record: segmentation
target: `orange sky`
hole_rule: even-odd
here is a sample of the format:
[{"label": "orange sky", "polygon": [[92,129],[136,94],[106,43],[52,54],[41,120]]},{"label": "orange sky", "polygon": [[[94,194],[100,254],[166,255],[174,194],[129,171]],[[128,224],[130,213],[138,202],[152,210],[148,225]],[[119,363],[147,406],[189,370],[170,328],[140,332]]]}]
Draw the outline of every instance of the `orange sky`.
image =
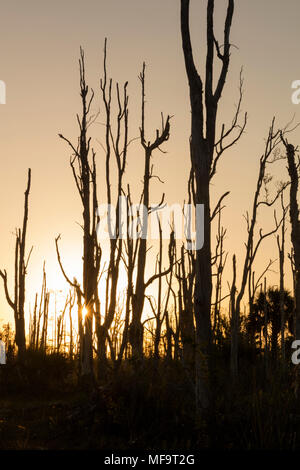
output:
[{"label": "orange sky", "polygon": [[[14,229],[22,223],[24,194],[28,167],[32,167],[32,178],[27,247],[34,245],[27,283],[27,301],[33,303],[35,290],[40,290],[43,259],[47,260],[48,288],[55,290],[67,288],[56,262],[54,238],[62,233],[61,250],[67,272],[80,276],[81,244],[81,230],[77,223],[81,221],[81,207],[69,165],[69,148],[57,137],[60,132],[75,142],[77,134],[76,113],[80,111],[78,68],[79,45],[85,47],[87,79],[96,92],[93,111],[97,111],[100,105],[99,80],[102,73],[102,55],[104,38],[108,36],[108,57],[109,71],[114,80],[129,81],[131,137],[137,137],[140,117],[140,85],[138,77],[144,59],[146,61],[147,127],[150,139],[159,123],[161,110],[172,115],[170,140],[164,147],[169,153],[154,155],[155,171],[165,183],[153,182],[152,203],[158,202],[164,190],[168,204],[181,203],[186,198],[187,178],[190,165],[188,146],[190,119],[188,91],[181,48],[179,12],[180,0],[85,0],[54,0],[50,1],[30,0],[12,0],[1,5],[0,28],[0,77],[7,85],[7,103],[0,106],[0,203],[1,225],[0,268],[7,268],[9,276],[13,280]],[[271,119],[276,114],[278,126],[284,126],[295,113],[295,122],[299,121],[300,107],[291,103],[291,83],[300,78],[299,54],[300,44],[300,5],[298,0],[237,0],[232,30],[232,54],[230,71],[221,103],[220,122],[231,120],[238,97],[239,70],[243,65],[245,92],[243,106],[249,117],[246,133],[240,142],[224,156],[212,185],[212,200],[216,201],[223,192],[230,190],[223,221],[228,230],[226,244],[230,260],[234,251],[241,269],[245,231],[243,213],[251,207],[260,156]],[[198,65],[203,65],[204,53],[203,7],[205,2],[192,1],[192,37]],[[128,179],[134,184],[141,181],[143,166],[142,151],[136,142],[129,153]],[[103,106],[100,115],[92,130],[100,175],[104,159],[100,143],[103,136]],[[257,260],[257,272],[262,269],[270,258],[277,258],[276,243],[273,239],[264,244]],[[13,321],[13,315],[5,301],[1,285],[0,294],[0,319]],[[218,0],[216,4],[216,26],[222,27],[226,1]],[[288,179],[284,164],[279,164],[274,172],[278,179]],[[266,228],[270,222],[269,214],[261,213],[258,221]],[[300,140],[299,128],[290,138],[296,145]],[[270,283],[276,284],[279,278],[274,274],[269,277]],[[230,279],[231,266],[229,262],[226,277]],[[290,283],[289,266],[287,262],[287,282]]]}]

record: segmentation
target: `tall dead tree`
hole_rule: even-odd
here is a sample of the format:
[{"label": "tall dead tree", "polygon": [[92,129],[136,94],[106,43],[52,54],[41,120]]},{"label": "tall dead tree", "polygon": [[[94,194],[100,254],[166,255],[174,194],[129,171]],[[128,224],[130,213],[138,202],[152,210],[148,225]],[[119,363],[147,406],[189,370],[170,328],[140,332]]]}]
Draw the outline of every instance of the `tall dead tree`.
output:
[{"label": "tall dead tree", "polygon": [[[120,88],[118,83],[116,83],[116,93],[118,112],[116,120],[116,130],[114,135],[112,123],[112,79],[107,79],[107,66],[106,62],[107,54],[107,42],[105,39],[104,52],[104,76],[100,83],[100,87],[104,104],[106,116],[105,146],[106,160],[106,184],[108,211],[108,224],[110,239],[110,251],[106,283],[106,295],[104,319],[103,323],[98,327],[98,347],[99,367],[103,369],[106,363],[106,345],[108,338],[109,330],[113,322],[117,305],[117,292],[120,264],[122,252],[123,240],[121,233],[123,228],[119,226],[120,216],[122,209],[123,181],[126,165],[128,141],[128,106],[127,81],[123,87],[123,96],[121,96]],[[116,210],[115,214],[116,222],[114,228],[110,208],[113,201],[111,174],[112,167],[111,159],[114,154],[117,170],[117,178],[116,199],[115,206]]]},{"label": "tall dead tree", "polygon": [[288,170],[290,178],[290,206],[289,210],[291,226],[291,238],[293,249],[294,280],[295,292],[295,327],[296,325],[295,339],[300,340],[300,231],[299,208],[297,197],[298,197],[299,177],[299,161],[296,165],[296,148],[286,140],[282,134],[281,135],[282,142],[285,146],[288,164]]},{"label": "tall dead tree", "polygon": [[142,116],[140,132],[140,138],[141,144],[144,150],[145,159],[142,200],[145,213],[141,215],[140,237],[137,258],[137,273],[133,296],[132,297],[132,319],[129,330],[129,339],[132,350],[132,358],[140,360],[143,355],[143,326],[141,322],[145,299],[145,292],[147,287],[155,280],[164,275],[169,273],[170,269],[160,274],[159,273],[152,276],[146,282],[145,277],[145,272],[147,248],[148,222],[148,215],[151,211],[150,196],[150,181],[153,176],[152,169],[150,162],[153,152],[169,139],[170,123],[170,116],[167,116],[166,122],[162,116],[162,131],[156,130],[156,137],[152,142],[146,141],[145,130],[145,62],[139,78],[142,86]]},{"label": "tall dead tree", "polygon": [[26,349],[25,322],[24,308],[25,302],[25,283],[28,263],[32,249],[32,247],[26,260],[25,254],[27,226],[28,220],[28,203],[31,184],[31,169],[28,169],[28,176],[27,187],[25,193],[24,213],[22,229],[17,229],[16,232],[15,259],[15,271],[14,294],[14,300],[11,299],[8,288],[7,272],[0,270],[0,275],[3,279],[6,298],[9,305],[14,310],[15,328],[15,339],[18,349],[18,357],[21,363],[23,362]]},{"label": "tall dead tree", "polygon": [[[181,30],[183,51],[190,92],[191,120],[190,154],[193,177],[195,182],[193,195],[194,205],[204,204],[204,245],[201,250],[197,250],[195,266],[194,312],[196,325],[196,404],[198,409],[209,407],[209,386],[207,378],[207,356],[209,352],[211,340],[211,305],[212,283],[211,252],[211,221],[216,211],[210,212],[210,180],[214,176],[219,159],[226,149],[236,143],[243,131],[246,124],[246,114],[243,126],[237,125],[241,100],[231,126],[225,130],[225,125],[222,126],[220,139],[216,138],[216,124],[218,108],[228,72],[230,56],[230,34],[234,9],[234,0],[228,0],[222,45],[218,42],[214,29],[214,0],[207,0],[207,18],[206,37],[207,41],[205,75],[204,80],[197,71],[194,61],[190,33],[189,20],[190,0],[181,0]],[[214,73],[215,53],[221,64],[220,72],[217,78]],[[226,137],[231,137],[233,132],[235,136],[229,143],[225,144]]]},{"label": "tall dead tree", "polygon": [[[101,253],[101,249],[98,243],[96,230],[99,219],[97,213],[97,196],[96,173],[95,153],[91,146],[91,137],[88,137],[88,127],[92,122],[94,117],[90,115],[91,106],[94,96],[93,90],[89,93],[89,89],[86,83],[85,74],[85,67],[84,52],[80,48],[79,70],[80,68],[80,93],[82,105],[82,111],[81,118],[77,115],[80,133],[77,146],[75,146],[61,134],[58,135],[69,144],[73,152],[70,163],[78,192],[82,203],[83,211],[83,285],[82,291],[84,303],[87,313],[85,317],[84,323],[81,377],[87,383],[91,383],[94,377],[93,368],[93,324],[95,293],[98,286],[98,275],[100,267]],[[68,281],[72,287],[78,288],[77,283]]]}]

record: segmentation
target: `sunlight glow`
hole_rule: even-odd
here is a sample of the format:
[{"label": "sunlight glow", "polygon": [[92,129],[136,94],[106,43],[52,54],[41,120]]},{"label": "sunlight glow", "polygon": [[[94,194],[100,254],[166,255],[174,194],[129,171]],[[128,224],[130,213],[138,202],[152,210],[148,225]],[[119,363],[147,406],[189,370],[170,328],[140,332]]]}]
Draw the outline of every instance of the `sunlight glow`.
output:
[{"label": "sunlight glow", "polygon": [[82,311],[82,319],[84,323],[86,317],[88,313],[88,310],[86,306],[83,306]]}]

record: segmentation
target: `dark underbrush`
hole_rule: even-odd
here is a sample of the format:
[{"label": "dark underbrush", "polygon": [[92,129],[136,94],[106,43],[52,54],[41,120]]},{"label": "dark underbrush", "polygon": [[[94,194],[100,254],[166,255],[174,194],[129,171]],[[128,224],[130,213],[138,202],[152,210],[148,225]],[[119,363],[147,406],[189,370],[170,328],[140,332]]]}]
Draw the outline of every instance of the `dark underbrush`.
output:
[{"label": "dark underbrush", "polygon": [[296,398],[294,370],[283,369],[274,362],[266,375],[264,359],[245,348],[241,351],[240,374],[238,382],[234,384],[230,381],[228,351],[225,345],[222,350],[215,351],[212,387],[212,406],[208,412],[197,417],[194,402],[194,390],[192,373],[187,371],[180,362],[162,360],[158,363],[152,358],[147,359],[137,368],[130,362],[124,362],[118,371],[109,367],[105,381],[98,381],[95,387],[89,391],[78,384],[77,361],[60,354],[42,354],[28,350],[25,364],[21,366],[14,357],[9,358],[8,364],[0,367],[0,449],[102,449],[125,450],[135,449],[150,450],[169,450],[216,449],[237,450],[270,449],[285,450],[300,449],[300,401]]}]

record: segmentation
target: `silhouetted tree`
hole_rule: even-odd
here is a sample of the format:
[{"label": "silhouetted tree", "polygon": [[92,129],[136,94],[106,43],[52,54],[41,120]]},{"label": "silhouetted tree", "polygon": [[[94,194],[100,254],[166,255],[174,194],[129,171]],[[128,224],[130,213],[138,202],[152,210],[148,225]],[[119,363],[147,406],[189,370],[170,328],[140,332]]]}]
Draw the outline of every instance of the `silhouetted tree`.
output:
[{"label": "silhouetted tree", "polygon": [[[234,0],[228,0],[228,4],[224,28],[223,46],[218,43],[214,29],[214,0],[208,0],[206,9],[207,17],[206,35],[207,43],[205,73],[205,80],[199,75],[194,62],[190,34],[189,19],[190,0],[181,0],[181,30],[183,51],[190,92],[191,118],[191,130],[190,149],[193,183],[193,201],[195,205],[204,203],[204,245],[201,250],[197,250],[195,265],[194,311],[196,326],[196,399],[197,408],[207,408],[210,400],[209,385],[207,379],[208,365],[206,359],[209,352],[211,337],[211,305],[212,283],[211,252],[211,222],[216,214],[222,200],[228,193],[224,194],[220,199],[215,210],[210,213],[210,182],[216,172],[217,163],[224,151],[235,143],[241,135],[246,125],[246,115],[244,122],[241,126],[237,125],[241,101],[240,100],[232,126],[225,130],[225,125],[222,126],[220,139],[216,138],[216,127],[218,107],[225,83],[229,67],[230,53],[230,34],[234,9]],[[214,60],[215,52],[221,63],[219,77],[214,77]],[[232,141],[226,144],[224,140],[237,130],[237,134]]]},{"label": "silhouetted tree", "polygon": [[6,298],[9,305],[14,311],[15,329],[15,339],[18,349],[18,357],[21,363],[24,361],[24,356],[26,348],[25,325],[24,307],[25,303],[25,283],[28,264],[32,249],[32,247],[26,260],[25,250],[26,246],[26,238],[28,218],[28,202],[31,184],[31,169],[28,169],[28,179],[25,194],[24,212],[23,225],[22,229],[17,229],[16,232],[15,259],[15,271],[14,294],[14,300],[11,299],[8,288],[7,272],[0,270],[0,275],[3,279]]},{"label": "silhouetted tree", "polygon": [[[73,152],[70,162],[77,189],[82,203],[83,211],[83,287],[82,292],[77,291],[84,300],[85,307],[87,311],[84,322],[81,377],[88,384],[92,383],[94,377],[93,368],[93,324],[95,295],[98,285],[98,275],[100,267],[101,253],[101,249],[98,243],[96,230],[99,219],[97,213],[97,193],[95,152],[90,146],[92,137],[88,137],[88,128],[94,118],[90,114],[90,110],[94,95],[93,89],[88,97],[89,89],[86,83],[84,53],[81,48],[80,53],[79,67],[80,69],[80,93],[82,104],[82,114],[80,119],[77,115],[80,132],[77,146],[75,146],[61,134],[58,135],[68,143]],[[78,282],[71,282],[65,274],[65,276],[71,286],[78,288]],[[57,245],[58,237],[55,241]]]},{"label": "silhouetted tree", "polygon": [[178,266],[177,279],[179,283],[178,298],[179,324],[180,337],[182,346],[182,358],[184,365],[188,371],[191,371],[194,365],[195,355],[195,329],[193,313],[193,294],[195,275],[195,255],[191,252],[185,253],[184,245],[181,248],[181,257]]},{"label": "silhouetted tree", "polygon": [[280,131],[275,132],[274,127],[275,118],[273,119],[269,131],[265,146],[264,152],[260,158],[260,164],[259,171],[253,203],[251,218],[248,212],[246,213],[247,233],[246,251],[244,259],[242,274],[241,284],[237,294],[231,297],[234,302],[231,306],[232,321],[231,344],[231,373],[233,378],[236,379],[238,374],[238,339],[240,328],[240,316],[241,302],[243,298],[249,277],[251,275],[252,267],[261,243],[268,237],[276,233],[282,222],[282,218],[279,222],[276,217],[276,212],[274,216],[275,221],[273,229],[265,233],[260,229],[256,240],[256,229],[258,210],[260,206],[265,206],[269,207],[273,206],[287,186],[287,183],[283,183],[276,192],[272,199],[261,197],[262,188],[269,182],[269,178],[266,172],[267,165],[273,162],[270,158],[273,152],[280,142]]},{"label": "silhouetted tree", "polygon": [[[125,209],[121,207],[121,197],[123,194],[123,178],[125,171],[127,158],[128,136],[128,106],[127,81],[123,87],[123,95],[122,97],[118,82],[116,85],[116,93],[118,108],[116,131],[115,136],[112,127],[112,79],[107,79],[107,42],[105,39],[104,52],[104,76],[100,83],[100,87],[106,115],[105,138],[106,168],[106,184],[108,211],[108,225],[110,236],[110,251],[106,282],[106,294],[104,320],[102,324],[97,327],[99,367],[103,369],[106,364],[106,343],[109,338],[109,331],[114,319],[117,303],[117,292],[120,265],[122,253],[123,239],[121,235],[122,227],[119,226],[119,218],[121,211]],[[117,185],[116,191],[115,214],[116,222],[113,228],[111,209],[112,199],[111,163],[112,155],[114,155],[117,168],[117,173],[116,177]]]},{"label": "silhouetted tree", "polygon": [[[258,332],[264,328],[270,326],[271,330],[271,351],[273,360],[277,360],[278,348],[278,340],[281,330],[281,324],[282,320],[281,313],[281,294],[280,289],[274,288],[269,288],[266,293],[262,292],[258,294],[254,303],[255,327],[256,332]],[[292,325],[292,317],[294,305],[294,301],[289,292],[285,290],[283,300],[284,316],[285,320],[284,325],[284,330],[288,324],[290,330]],[[266,319],[266,311],[267,313],[267,322]]]},{"label": "silhouetted tree", "polygon": [[282,133],[281,135],[282,141],[285,146],[288,164],[288,170],[290,178],[290,204],[289,208],[291,227],[291,238],[293,249],[294,278],[295,292],[295,319],[296,327],[295,338],[300,341],[300,230],[299,209],[297,197],[298,197],[299,175],[298,171],[299,167],[296,163],[295,147],[287,141]]},{"label": "silhouetted tree", "polygon": [[284,333],[285,323],[284,298],[284,272],[285,250],[285,243],[286,221],[286,215],[288,207],[285,207],[284,204],[283,194],[282,192],[281,197],[282,219],[281,236],[281,240],[279,235],[277,235],[277,243],[279,255],[279,264],[280,286],[280,301],[281,323],[281,346],[282,364],[284,364],[285,358],[285,346]]},{"label": "silhouetted tree", "polygon": [[[145,272],[147,249],[148,219],[148,215],[151,211],[150,196],[150,181],[153,176],[153,168],[150,163],[151,158],[154,151],[160,148],[161,145],[169,139],[170,125],[170,116],[167,116],[166,122],[162,116],[162,129],[156,131],[156,137],[152,142],[146,141],[145,130],[145,62],[139,78],[142,86],[142,113],[140,133],[140,141],[144,151],[145,160],[144,170],[143,189],[141,201],[147,214],[141,214],[140,238],[137,255],[137,272],[132,301],[132,320],[129,329],[129,340],[131,345],[133,358],[139,360],[143,355],[143,326],[141,322],[145,299],[145,292],[147,287],[155,280],[164,275],[169,273],[170,268],[162,273],[158,273],[152,276],[146,281],[145,278]],[[163,203],[163,197],[161,204]]]}]

